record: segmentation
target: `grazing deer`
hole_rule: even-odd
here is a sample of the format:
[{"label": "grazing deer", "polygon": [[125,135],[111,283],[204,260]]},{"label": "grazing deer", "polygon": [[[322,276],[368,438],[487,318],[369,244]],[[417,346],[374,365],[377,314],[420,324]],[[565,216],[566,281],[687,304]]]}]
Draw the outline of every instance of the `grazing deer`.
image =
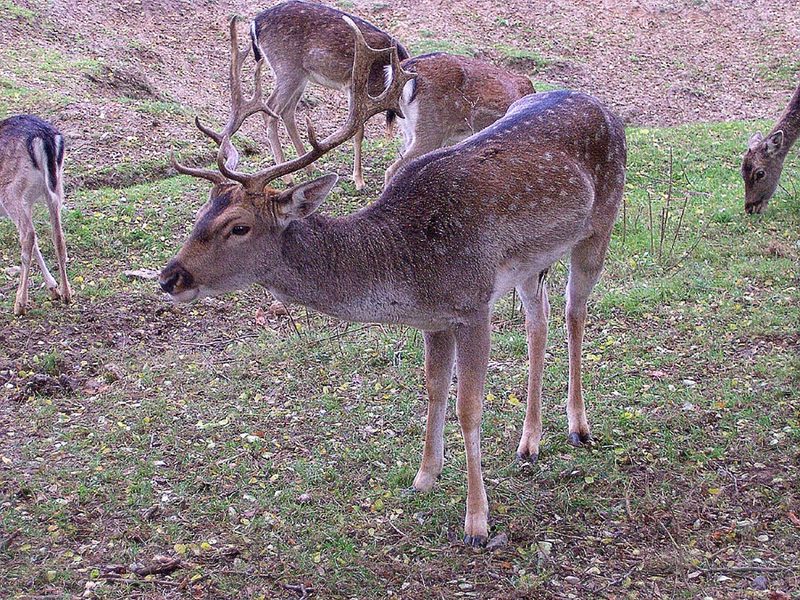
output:
[{"label": "grazing deer", "polygon": [[[387,169],[385,176],[386,186],[400,167],[417,157],[442,147],[454,144],[487,127],[504,115],[510,105],[519,99],[536,91],[527,77],[513,73],[476,59],[439,52],[413,57],[400,63],[404,70],[415,73],[418,77],[406,84],[400,103],[404,116],[399,122],[404,138],[404,146],[400,158]],[[390,111],[387,115],[387,128],[391,129],[395,114]],[[387,67],[386,76],[392,76]]]},{"label": "grazing deer", "polygon": [[[31,257],[35,258],[43,274],[46,286],[54,299],[60,299],[67,303],[71,301],[71,289],[68,281],[66,267],[66,247],[60,212],[64,199],[63,182],[64,138],[52,125],[34,116],[20,115],[0,121],[0,216],[7,216],[14,222],[19,234],[21,249],[21,273],[14,306],[14,315],[23,315],[27,310]],[[61,284],[60,288],[48,269],[39,248],[32,218],[33,204],[42,200],[48,207]]]},{"label": "grazing deer", "polygon": [[[367,21],[327,6],[308,2],[292,0],[277,5],[258,14],[249,27],[254,57],[259,60],[263,53],[274,74],[274,90],[266,102],[272,113],[276,113],[283,122],[298,155],[304,154],[305,150],[295,119],[296,107],[309,81],[331,89],[344,90],[349,85],[353,62],[353,50],[350,33],[341,17],[348,16],[359,27],[368,44],[376,48],[396,47],[401,60],[409,57],[406,49],[392,37]],[[277,164],[285,161],[278,134],[278,117],[265,113],[264,117],[268,133],[268,142]],[[364,188],[361,150],[364,134],[363,123],[355,132],[355,148],[353,177],[358,191]],[[376,97],[383,89],[383,69],[388,63],[388,56],[372,64],[367,92]]]},{"label": "grazing deer", "polygon": [[800,83],[786,108],[766,138],[759,132],[752,135],[742,161],[741,171],[745,188],[745,209],[748,214],[761,213],[765,210],[778,185],[784,161],[789,151],[800,135]]},{"label": "grazing deer", "polygon": [[312,150],[295,159],[248,175],[228,167],[224,148],[218,149],[217,171],[184,168],[172,159],[178,171],[210,180],[214,185],[187,241],[159,275],[160,287],[177,302],[187,302],[260,283],[280,300],[299,303],[341,319],[369,322],[402,323],[422,329],[425,343],[425,372],[429,403],[422,463],[412,485],[419,491],[430,490],[443,467],[443,433],[448,392],[455,363],[458,379],[456,409],[466,448],[468,489],[465,523],[465,543],[481,546],[488,537],[488,505],[481,470],[480,427],[484,384],[490,349],[490,317],[495,301],[515,287],[525,307],[530,366],[527,409],[517,453],[521,460],[536,460],[541,437],[541,389],[549,306],[544,276],[551,264],[569,252],[571,258],[567,297],[569,376],[567,409],[570,443],[581,446],[591,438],[581,390],[581,349],[589,294],[599,278],[623,191],[627,150],[622,123],[593,97],[566,91],[529,95],[513,104],[504,118],[459,144],[424,155],[396,175],[376,202],[352,214],[334,219],[315,212],[338,180],[334,174],[278,191],[269,182],[306,166],[350,137],[369,116],[396,107],[402,88],[411,76],[399,68],[396,51],[392,51],[393,80],[377,99],[364,93],[371,64],[386,54],[367,48],[354,25],[357,42],[349,94],[350,112],[345,125],[320,142],[308,124]]}]

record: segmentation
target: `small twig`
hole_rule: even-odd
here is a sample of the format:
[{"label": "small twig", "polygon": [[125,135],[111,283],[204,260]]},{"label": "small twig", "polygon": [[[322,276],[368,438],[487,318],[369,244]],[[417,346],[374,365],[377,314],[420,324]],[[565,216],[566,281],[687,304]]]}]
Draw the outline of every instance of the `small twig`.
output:
[{"label": "small twig", "polygon": [[676,227],[669,251],[666,260],[667,263],[672,258],[676,242],[679,236],[679,233],[681,229],[690,196],[687,192],[684,198],[684,202],[681,208],[678,223]]},{"label": "small twig", "polygon": [[706,232],[708,230],[711,223],[710,218],[704,225],[693,244],[685,251],[681,257],[666,269],[668,273],[677,267],[684,259],[690,255],[703,239]]},{"label": "small twig", "polygon": [[302,336],[295,320],[289,307],[287,305],[286,310],[286,312],[295,333],[298,337],[302,337]]},{"label": "small twig", "polygon": [[390,519],[388,522],[391,527],[400,535],[404,538],[408,538],[409,536],[394,525],[394,524]]},{"label": "small twig", "polygon": [[652,195],[650,189],[647,190],[648,204],[649,230],[650,236],[650,255],[652,256],[654,253],[654,239],[653,224],[652,201]]},{"label": "small twig", "polygon": [[111,574],[101,575],[100,578],[106,580],[106,581],[121,582],[133,585],[142,585],[146,584],[157,585],[164,585],[174,587],[179,587],[182,582],[160,579],[143,579],[129,578]]},{"label": "small twig", "polygon": [[376,327],[376,324],[366,324],[360,327],[352,328],[348,327],[345,331],[322,338],[315,339],[310,341],[308,345],[312,346],[329,341],[341,338],[365,329]]},{"label": "small twig", "polygon": [[657,523],[660,527],[667,535],[671,541],[674,547],[680,555],[684,555],[684,550],[679,546],[671,533],[667,527],[659,519],[655,519]]},{"label": "small twig", "polygon": [[282,584],[282,587],[287,590],[295,592],[298,596],[298,600],[307,600],[309,592],[313,592],[315,588],[311,587],[307,587],[302,583],[300,584]]},{"label": "small twig", "polygon": [[796,569],[788,566],[780,567],[763,567],[752,565],[754,566],[730,567],[722,567],[698,568],[701,572],[710,573],[732,573],[730,574],[757,572],[780,572],[793,571]]},{"label": "small twig", "polygon": [[594,593],[597,594],[607,589],[620,583],[630,576],[639,566],[639,564],[635,564],[632,568],[622,575],[614,579],[604,586],[594,591]]},{"label": "small twig", "polygon": [[669,218],[669,213],[673,192],[673,153],[671,145],[669,151],[668,176],[668,189],[664,206],[661,213],[661,224],[659,235],[658,258],[660,264],[662,260],[664,241]]},{"label": "small twig", "polygon": [[625,496],[625,507],[627,516],[629,520],[633,522],[634,520],[633,511],[632,513],[630,498],[630,484],[626,487]]},{"label": "small twig", "polygon": [[228,344],[258,337],[258,334],[246,334],[241,336],[226,338],[227,337],[217,338],[201,342],[181,342],[181,346],[198,347],[207,347],[222,344]]},{"label": "small twig", "polygon": [[268,573],[250,572],[233,570],[231,569],[223,569],[218,571],[220,573],[226,575],[233,575],[245,577],[256,577],[265,579],[276,580],[278,576]]}]

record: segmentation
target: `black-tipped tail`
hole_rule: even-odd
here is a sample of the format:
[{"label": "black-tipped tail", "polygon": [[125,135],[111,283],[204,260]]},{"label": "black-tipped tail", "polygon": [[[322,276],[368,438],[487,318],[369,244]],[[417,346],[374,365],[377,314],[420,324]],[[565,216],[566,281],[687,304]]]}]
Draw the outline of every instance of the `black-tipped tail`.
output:
[{"label": "black-tipped tail", "polygon": [[[39,170],[44,172],[48,188],[55,193],[58,182],[58,171],[64,160],[64,138],[55,127],[39,118],[31,115],[21,115],[8,120],[14,128],[25,136],[27,150],[33,166]],[[41,164],[36,151],[35,143],[36,139],[41,140],[44,155],[42,159],[45,164]]]},{"label": "black-tipped tail", "polygon": [[257,24],[255,20],[250,23],[249,33],[254,56],[254,59],[258,62],[264,57],[259,45],[258,41],[257,30]]}]

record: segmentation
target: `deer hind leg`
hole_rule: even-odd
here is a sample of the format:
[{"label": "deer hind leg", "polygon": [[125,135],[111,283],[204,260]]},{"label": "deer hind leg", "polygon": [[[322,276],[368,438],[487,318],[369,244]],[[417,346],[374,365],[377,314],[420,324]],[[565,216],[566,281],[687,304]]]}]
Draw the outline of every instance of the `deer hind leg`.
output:
[{"label": "deer hind leg", "polygon": [[[282,119],[297,154],[299,157],[306,152],[305,147],[299,132],[296,121],[296,108],[303,93],[306,85],[305,80],[302,85],[289,100],[286,110],[281,113]],[[312,165],[306,166],[306,172],[310,173],[314,170]]]},{"label": "deer hind leg", "polygon": [[412,486],[416,491],[427,492],[433,487],[442,470],[444,458],[444,427],[449,389],[452,381],[455,356],[455,339],[451,331],[424,332],[425,348],[425,374],[428,397],[428,411],[424,446],[421,464]]},{"label": "deer hind leg", "polygon": [[63,188],[59,177],[59,181],[57,185],[57,191],[49,193],[48,198],[48,207],[52,231],[52,237],[59,270],[59,278],[62,286],[57,290],[56,295],[65,303],[70,303],[72,299],[72,291],[69,282],[66,268],[67,258],[67,254],[65,238],[61,218],[61,210],[63,202]]},{"label": "deer hind leg", "polygon": [[18,316],[26,314],[29,297],[29,286],[31,259],[33,253],[36,246],[36,237],[30,213],[31,206],[26,204],[27,211],[23,212],[15,222],[18,230],[21,250],[21,265],[20,282],[17,290],[14,307],[14,314]]},{"label": "deer hind leg", "polygon": [[60,297],[58,289],[58,283],[50,272],[42,255],[38,244],[38,240],[34,239],[33,254],[42,273],[44,278],[46,287],[50,293],[52,299],[56,300]]},{"label": "deer hind leg", "polygon": [[465,543],[474,546],[484,545],[488,537],[488,503],[482,476],[480,431],[483,403],[483,395],[490,348],[490,326],[487,314],[486,321],[474,326],[462,326],[456,332],[456,360],[458,380],[457,391],[457,413],[465,445],[467,468],[467,497],[465,523]]},{"label": "deer hind leg", "polygon": [[364,124],[362,124],[356,131],[354,138],[354,164],[353,177],[356,189],[360,191],[365,187],[362,168],[362,148],[364,136]]},{"label": "deer hind leg", "polygon": [[[276,73],[276,87],[266,102],[270,109],[281,117],[285,125],[298,154],[303,154],[305,150],[297,129],[294,113],[296,105],[304,90],[307,82],[306,77],[299,77],[283,76]],[[277,119],[265,113],[264,120],[267,131],[267,139],[276,164],[281,164],[286,160],[281,146]],[[282,178],[287,183],[292,183],[292,175],[287,175]]]},{"label": "deer hind leg", "polygon": [[530,279],[518,288],[523,304],[526,316],[526,328],[529,362],[529,371],[526,412],[521,436],[517,451],[517,458],[521,461],[533,463],[537,460],[542,433],[542,416],[541,405],[543,370],[547,339],[550,308],[546,286],[545,277],[547,270]]},{"label": "deer hind leg", "polygon": [[587,311],[587,300],[601,273],[610,235],[596,235],[578,244],[571,253],[569,277],[567,288],[566,317],[568,337],[569,373],[567,412],[569,429],[568,442],[576,447],[591,442],[591,437],[582,394],[581,369],[581,354]]}]

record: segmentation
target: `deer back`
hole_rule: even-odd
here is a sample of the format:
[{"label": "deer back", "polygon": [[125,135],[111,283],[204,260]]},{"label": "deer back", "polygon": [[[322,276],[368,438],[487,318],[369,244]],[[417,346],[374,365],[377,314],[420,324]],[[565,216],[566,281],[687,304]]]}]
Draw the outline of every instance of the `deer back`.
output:
[{"label": "deer back", "polygon": [[[393,220],[402,222],[402,236],[427,259],[434,257],[435,268],[430,262],[423,271],[439,270],[432,280],[458,279],[453,286],[468,285],[474,269],[459,273],[447,263],[468,261],[491,281],[499,269],[520,267],[532,272],[550,262],[595,230],[609,230],[615,218],[622,195],[627,151],[622,123],[595,99],[579,93],[561,91],[527,96],[512,105],[507,115],[486,129],[456,145],[436,151],[414,160],[392,181],[379,200],[365,211],[394,213]],[[484,293],[492,286],[485,284]]]},{"label": "deer back", "polygon": [[[536,92],[528,78],[477,59],[439,52],[410,58],[402,63],[404,69],[418,76],[406,85],[400,106],[407,117],[401,124],[407,139],[430,135],[434,138],[427,145],[450,145],[488,126],[504,115],[510,105],[524,96]],[[443,144],[435,142],[441,139]]]},{"label": "deer back", "polygon": [[375,203],[347,217],[336,219],[316,215],[294,222],[282,236],[280,253],[283,264],[268,286],[283,297],[350,320],[403,322],[426,329],[446,327],[484,313],[489,305],[513,287],[544,270],[584,238],[609,235],[622,198],[627,153],[623,124],[596,100],[583,94],[562,91],[527,96],[513,105],[506,116],[488,128],[458,144],[421,156],[396,176]]},{"label": "deer back", "polygon": [[[30,115],[19,115],[0,121],[0,205],[17,199],[10,197],[32,188],[42,188],[35,193],[37,198],[48,188],[55,192],[64,158],[64,139],[55,127],[37,117]],[[13,191],[3,192],[15,184],[19,187]]]},{"label": "deer back", "polygon": [[[341,16],[349,16],[361,31],[368,45],[375,48],[386,48],[396,44],[401,61],[409,57],[407,50],[392,37],[364,19],[327,6],[296,0],[291,0],[266,10],[256,16],[251,26],[251,37],[259,42],[253,46],[258,60],[261,49],[278,79],[300,73],[315,83],[337,89],[343,89],[349,82],[353,63],[352,35]],[[373,65],[369,80],[369,92],[376,96],[383,88],[383,69],[389,62],[385,61]]]}]

